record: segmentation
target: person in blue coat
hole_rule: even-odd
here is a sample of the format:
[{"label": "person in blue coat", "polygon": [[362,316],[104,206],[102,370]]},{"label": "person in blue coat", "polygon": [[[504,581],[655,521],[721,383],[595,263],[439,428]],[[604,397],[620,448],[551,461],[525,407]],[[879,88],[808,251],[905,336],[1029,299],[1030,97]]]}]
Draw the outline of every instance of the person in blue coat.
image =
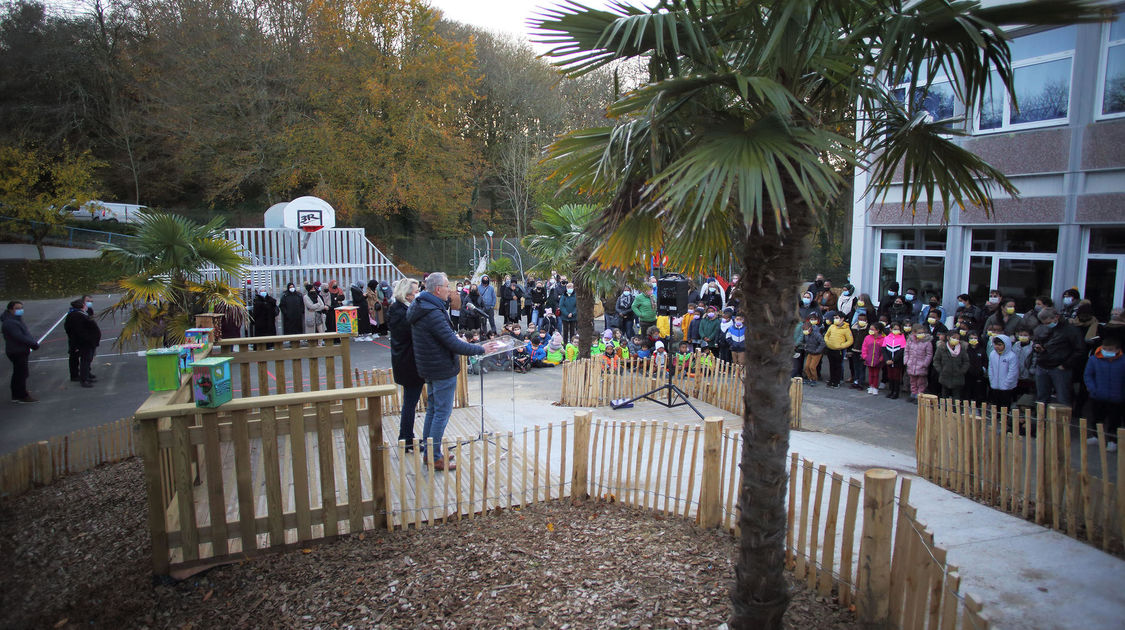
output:
[{"label": "person in blue coat", "polygon": [[497,332],[495,324],[495,311],[497,300],[496,290],[491,284],[489,276],[483,275],[481,278],[478,292],[481,310],[480,314],[483,320],[481,328],[482,333],[490,330]]},{"label": "person in blue coat", "polygon": [[1094,425],[1090,428],[1095,432],[1088,440],[1096,444],[1096,425],[1102,424],[1107,440],[1107,450],[1116,451],[1118,447],[1116,437],[1118,429],[1125,425],[1125,358],[1122,354],[1122,341],[1113,336],[1107,336],[1100,347],[1093,353],[1084,370],[1084,381],[1088,390],[1093,408]]},{"label": "person in blue coat", "polygon": [[433,466],[435,471],[455,469],[451,461],[447,466],[441,451],[441,441],[451,413],[460,365],[458,355],[484,355],[487,348],[495,347],[495,343],[480,346],[467,343],[457,338],[451,326],[446,307],[450,291],[448,276],[442,272],[435,272],[427,276],[425,282],[426,290],[418,295],[407,310],[407,319],[410,324],[416,368],[419,374],[426,382],[428,391],[427,404],[422,440],[423,449],[427,439],[433,438]]}]

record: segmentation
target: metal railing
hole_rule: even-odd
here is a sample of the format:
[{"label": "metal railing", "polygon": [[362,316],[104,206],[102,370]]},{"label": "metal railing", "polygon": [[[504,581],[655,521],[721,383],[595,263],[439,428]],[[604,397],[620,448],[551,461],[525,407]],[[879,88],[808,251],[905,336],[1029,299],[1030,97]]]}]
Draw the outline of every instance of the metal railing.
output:
[{"label": "metal railing", "polygon": [[[101,243],[120,243],[136,237],[125,234],[80,228],[64,225],[51,227],[52,231],[43,241],[44,245],[89,249],[97,249]],[[42,222],[17,219],[12,217],[0,216],[0,241],[7,242],[32,243],[33,239],[27,232],[27,227],[38,228],[48,226]]]}]

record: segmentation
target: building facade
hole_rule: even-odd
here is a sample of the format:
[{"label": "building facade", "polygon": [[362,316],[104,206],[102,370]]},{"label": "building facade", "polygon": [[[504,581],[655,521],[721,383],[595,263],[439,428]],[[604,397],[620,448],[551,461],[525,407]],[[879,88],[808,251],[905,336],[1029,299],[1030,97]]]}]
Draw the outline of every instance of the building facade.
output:
[{"label": "building facade", "polygon": [[[851,282],[878,301],[891,282],[899,282],[902,291],[914,287],[922,294],[938,293],[950,314],[958,294],[969,293],[977,305],[986,302],[990,288],[1016,300],[1021,313],[1031,308],[1037,295],[1049,295],[1057,301],[1065,289],[1076,286],[1094,304],[1098,319],[1105,321],[1111,308],[1125,305],[1125,20],[1120,13],[1114,23],[1074,25],[1061,28],[1017,31],[1011,44],[1018,108],[997,80],[982,105],[968,112],[956,97],[947,77],[935,77],[931,89],[909,97],[912,108],[924,108],[935,120],[965,118],[952,124],[970,134],[956,141],[1007,175],[1020,192],[1018,199],[998,192],[990,217],[979,209],[935,206],[929,214],[921,203],[914,214],[902,202],[901,185],[893,186],[884,198],[867,192],[868,174],[860,171],[855,180],[851,268]],[[897,93],[907,100],[904,88]]]}]

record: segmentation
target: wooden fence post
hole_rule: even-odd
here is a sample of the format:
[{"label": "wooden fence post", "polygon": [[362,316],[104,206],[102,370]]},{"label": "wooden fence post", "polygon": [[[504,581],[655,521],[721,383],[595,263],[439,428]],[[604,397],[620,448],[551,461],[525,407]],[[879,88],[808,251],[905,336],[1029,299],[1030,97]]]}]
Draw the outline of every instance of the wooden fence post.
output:
[{"label": "wooden fence post", "polygon": [[722,438],[722,419],[718,417],[709,417],[704,420],[704,436],[703,469],[700,493],[699,522],[700,526],[706,528],[718,527],[721,522],[721,498],[720,477]]},{"label": "wooden fence post", "polygon": [[799,377],[791,378],[789,389],[790,407],[790,429],[801,429],[803,398],[803,379]]},{"label": "wooden fence post", "polygon": [[[575,412],[574,419],[574,440],[571,497],[580,500],[589,499],[588,484],[589,451],[590,441],[590,430],[592,419],[592,411]],[[566,446],[564,442],[563,449],[564,455]]]},{"label": "wooden fence post", "polygon": [[892,529],[896,472],[885,469],[871,469],[865,472],[864,491],[864,518],[861,537],[857,592],[857,614],[861,625],[866,628],[881,629],[889,627],[889,608]]},{"label": "wooden fence post", "polygon": [[53,472],[51,456],[48,441],[37,441],[35,449],[35,473],[39,484],[46,485],[51,483],[53,479]]}]

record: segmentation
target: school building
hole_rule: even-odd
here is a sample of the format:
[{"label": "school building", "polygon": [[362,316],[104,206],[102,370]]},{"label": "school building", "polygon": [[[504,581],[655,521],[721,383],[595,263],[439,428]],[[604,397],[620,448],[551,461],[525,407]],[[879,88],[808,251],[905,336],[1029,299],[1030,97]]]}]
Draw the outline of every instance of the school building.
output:
[{"label": "school building", "polygon": [[898,281],[903,291],[913,286],[922,293],[940,292],[948,313],[961,292],[972,295],[976,304],[984,303],[991,288],[1016,298],[1021,313],[1031,308],[1037,295],[1050,295],[1057,301],[1065,289],[1075,286],[1094,303],[1098,317],[1104,322],[1111,308],[1125,305],[1125,21],[1120,13],[1116,22],[1016,31],[1011,46],[1018,110],[998,81],[980,107],[968,112],[956,97],[947,77],[935,77],[931,90],[911,95],[911,106],[924,109],[937,120],[965,116],[956,126],[970,134],[956,140],[1007,175],[1020,192],[1019,199],[998,193],[992,215],[986,217],[980,208],[951,206],[945,223],[939,206],[928,216],[920,203],[917,217],[902,202],[901,186],[893,188],[884,199],[865,193],[869,176],[861,171],[856,177],[852,229],[851,281],[878,302],[891,281]]}]

